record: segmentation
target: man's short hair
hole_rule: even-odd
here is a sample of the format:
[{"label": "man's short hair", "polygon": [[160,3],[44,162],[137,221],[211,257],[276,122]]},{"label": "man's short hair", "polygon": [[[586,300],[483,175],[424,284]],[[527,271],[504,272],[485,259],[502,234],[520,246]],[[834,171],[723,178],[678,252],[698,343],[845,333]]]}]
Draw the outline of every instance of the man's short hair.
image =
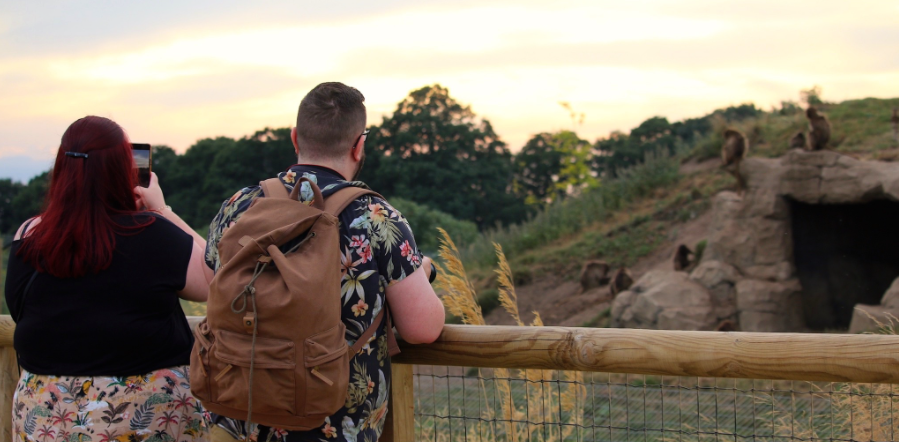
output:
[{"label": "man's short hair", "polygon": [[366,110],[364,104],[364,96],[357,89],[338,82],[325,82],[315,87],[303,98],[299,106],[296,125],[299,156],[311,158],[337,159],[347,154],[360,134],[364,131],[366,123]]}]

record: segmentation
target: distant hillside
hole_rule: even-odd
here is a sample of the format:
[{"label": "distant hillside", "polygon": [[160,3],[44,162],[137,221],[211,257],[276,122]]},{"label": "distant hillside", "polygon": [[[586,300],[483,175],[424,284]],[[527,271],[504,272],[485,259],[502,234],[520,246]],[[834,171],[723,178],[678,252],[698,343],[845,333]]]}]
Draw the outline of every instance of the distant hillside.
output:
[{"label": "distant hillside", "polygon": [[[788,151],[789,140],[796,132],[808,129],[804,109],[793,103],[785,103],[781,108],[764,111],[738,121],[729,121],[719,112],[707,116],[710,127],[707,133],[677,147],[674,154],[648,152],[644,163],[620,171],[617,176],[603,180],[598,187],[586,190],[578,195],[548,206],[521,224],[483,232],[483,240],[477,241],[463,251],[463,259],[482,296],[485,310],[495,306],[495,283],[492,273],[495,262],[491,242],[503,245],[519,286],[526,288],[520,293],[522,309],[541,306],[540,299],[528,299],[528,286],[544,287],[532,296],[546,298],[548,292],[557,291],[561,281],[576,281],[582,264],[588,259],[602,259],[613,266],[646,267],[645,261],[650,258],[665,268],[671,265],[667,256],[658,256],[660,251],[671,249],[683,237],[682,232],[709,209],[712,196],[735,185],[734,177],[718,168],[723,129],[730,126],[746,134],[750,142],[748,156],[775,157]],[[831,149],[857,158],[885,161],[899,161],[899,146],[894,141],[890,118],[893,107],[899,107],[899,99],[878,99],[869,98],[838,103],[822,103],[817,106],[832,124]],[[565,314],[552,310],[557,307],[542,305],[540,312],[548,324],[582,325],[578,322],[566,321]],[[574,314],[590,309],[586,305],[567,313]],[[584,321],[595,325],[601,320]],[[577,290],[568,288],[572,297]]]}]

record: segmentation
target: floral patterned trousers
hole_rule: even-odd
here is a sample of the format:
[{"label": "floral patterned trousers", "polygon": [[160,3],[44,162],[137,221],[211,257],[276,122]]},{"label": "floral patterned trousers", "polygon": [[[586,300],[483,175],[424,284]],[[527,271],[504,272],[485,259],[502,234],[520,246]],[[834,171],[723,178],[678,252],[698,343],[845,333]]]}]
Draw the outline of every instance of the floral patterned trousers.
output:
[{"label": "floral patterned trousers", "polygon": [[153,371],[145,375],[125,377],[77,377],[36,375],[23,370],[13,400],[13,442],[204,442],[208,440],[208,415],[199,402],[190,392],[188,366],[181,366]]}]

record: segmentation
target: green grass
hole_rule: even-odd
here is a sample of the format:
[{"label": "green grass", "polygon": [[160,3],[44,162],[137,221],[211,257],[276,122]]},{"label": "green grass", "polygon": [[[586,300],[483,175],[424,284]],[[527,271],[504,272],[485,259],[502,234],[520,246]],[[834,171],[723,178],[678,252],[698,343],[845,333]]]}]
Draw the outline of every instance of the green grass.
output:
[{"label": "green grass", "polygon": [[[769,440],[893,440],[899,430],[894,415],[898,401],[890,384],[851,383],[660,376],[613,373],[583,373],[581,378],[566,377],[558,370],[510,370],[503,372],[492,368],[438,367],[429,370],[421,366],[413,381],[415,404],[415,432],[417,440],[454,441],[555,442],[593,440],[632,440],[670,442],[674,440],[709,441],[760,439]],[[882,333],[895,334],[895,323],[886,324]],[[596,318],[608,316],[607,309]],[[566,428],[572,432],[563,437]],[[515,413],[502,413],[511,408]]]},{"label": "green grass", "polygon": [[[818,107],[830,122],[832,130],[829,148],[835,151],[863,158],[877,159],[881,153],[899,147],[893,142],[890,118],[893,107],[899,107],[899,98],[891,99],[864,98],[866,99],[850,100],[839,103],[824,103]],[[798,131],[807,132],[808,123],[803,112],[792,114],[765,113],[758,117],[745,120],[739,123],[731,125],[750,137],[749,157],[777,157],[787,152],[790,138]],[[692,154],[700,159],[719,156],[722,141],[720,133],[728,125],[721,121],[717,121],[713,124],[715,131],[695,145]]]},{"label": "green grass", "polygon": [[[679,440],[702,441],[737,440],[811,440],[812,431],[816,440],[867,440],[865,429],[872,427],[870,410],[881,412],[889,418],[896,401],[890,394],[888,385],[703,378],[685,378],[599,373],[585,373],[583,389],[574,405],[584,418],[576,421],[581,427],[563,441],[598,440],[630,440],[668,442]],[[468,369],[464,375],[433,376],[417,375],[415,382],[415,433],[418,440],[455,441],[511,441],[510,430],[514,424],[520,441],[562,441],[558,431],[570,420],[573,409],[557,407],[542,408],[543,400],[532,402],[536,409],[525,406],[528,396],[545,397],[547,404],[555,403],[566,388],[555,380],[530,382],[520,378],[517,370],[512,370],[511,395],[506,397],[499,391],[491,369]],[[511,402],[522,412],[513,424],[503,418],[500,409]],[[887,436],[896,428],[891,418],[873,424],[887,430]]]},{"label": "green grass", "polygon": [[676,183],[681,178],[678,170],[680,162],[678,157],[665,154],[655,154],[646,156],[645,163],[622,172],[619,178],[607,181],[597,188],[588,190],[581,195],[552,204],[522,223],[486,231],[480,240],[475,242],[461,253],[463,260],[474,267],[488,267],[494,264],[495,257],[492,242],[501,244],[506,254],[512,256],[547,245],[565,236],[577,233],[608,218],[635,200],[649,195],[654,189]]}]

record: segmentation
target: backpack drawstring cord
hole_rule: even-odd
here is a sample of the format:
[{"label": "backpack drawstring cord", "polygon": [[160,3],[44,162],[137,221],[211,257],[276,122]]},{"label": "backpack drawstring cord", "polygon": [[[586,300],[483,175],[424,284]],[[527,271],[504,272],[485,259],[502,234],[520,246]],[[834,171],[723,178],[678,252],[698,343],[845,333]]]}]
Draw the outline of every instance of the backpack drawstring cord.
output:
[{"label": "backpack drawstring cord", "polygon": [[[263,272],[268,264],[268,262],[257,261],[253,276],[250,281],[240,293],[232,300],[231,307],[232,312],[237,313],[242,313],[246,311],[247,303],[247,296],[251,296],[255,295],[255,289],[254,284],[256,280]],[[241,307],[237,309],[236,305],[238,301],[242,301]]]},{"label": "backpack drawstring cord", "polygon": [[[258,328],[258,319],[255,298],[256,291],[254,285],[255,281],[263,272],[270,261],[265,262],[257,261],[253,276],[248,284],[232,301],[231,306],[232,312],[239,314],[245,312],[248,304],[247,300],[248,296],[252,305],[253,323],[253,328],[250,358],[248,400],[248,411],[247,418],[245,422],[245,435],[247,440],[249,440],[251,423],[254,371],[255,347]],[[237,301],[242,301],[242,305],[239,309],[236,307]]]}]

